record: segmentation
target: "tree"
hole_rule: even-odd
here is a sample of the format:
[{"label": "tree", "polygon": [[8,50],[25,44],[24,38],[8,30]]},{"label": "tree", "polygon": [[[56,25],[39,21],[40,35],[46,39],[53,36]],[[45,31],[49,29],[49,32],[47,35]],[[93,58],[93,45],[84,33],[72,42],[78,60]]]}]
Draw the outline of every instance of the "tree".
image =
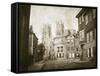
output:
[{"label": "tree", "polygon": [[45,52],[45,47],[43,43],[40,43],[38,46],[39,54],[38,52],[39,60],[42,60],[43,58],[43,56]]}]

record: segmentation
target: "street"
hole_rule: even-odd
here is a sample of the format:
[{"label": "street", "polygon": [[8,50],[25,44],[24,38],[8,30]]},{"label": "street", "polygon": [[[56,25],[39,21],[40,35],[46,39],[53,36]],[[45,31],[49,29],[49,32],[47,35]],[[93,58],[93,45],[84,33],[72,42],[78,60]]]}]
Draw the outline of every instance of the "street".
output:
[{"label": "street", "polygon": [[87,62],[83,61],[73,62],[65,60],[46,60],[48,61],[43,61],[39,63],[33,64],[35,65],[31,66],[30,70],[35,71],[41,71],[45,70],[43,71],[48,70],[54,70],[67,69],[71,69],[84,68],[91,68],[95,66],[96,65],[90,62]]},{"label": "street", "polygon": [[75,69],[80,68],[86,68],[93,67],[95,64],[92,63],[91,65],[91,62],[80,61],[78,62],[73,62],[65,60],[53,60],[55,61],[50,60],[48,62],[47,60],[42,68],[42,70],[50,70],[63,69],[73,69],[77,68]]}]

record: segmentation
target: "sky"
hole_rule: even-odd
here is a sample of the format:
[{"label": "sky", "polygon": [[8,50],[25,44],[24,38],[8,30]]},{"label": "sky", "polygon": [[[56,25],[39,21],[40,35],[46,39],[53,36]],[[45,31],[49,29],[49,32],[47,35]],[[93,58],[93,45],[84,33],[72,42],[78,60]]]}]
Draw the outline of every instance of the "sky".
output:
[{"label": "sky", "polygon": [[38,42],[41,43],[42,41],[41,42],[42,36],[42,29],[44,24],[49,24],[50,25],[52,30],[51,29],[52,33],[52,37],[55,37],[56,24],[57,20],[59,22],[60,21],[64,23],[64,28],[67,29],[75,29],[77,32],[78,28],[78,21],[76,17],[76,16],[79,12],[81,9],[81,8],[66,7],[60,7],[46,6],[41,6],[31,5],[30,20],[30,25],[34,26],[33,27],[33,30],[36,35],[38,39]]}]

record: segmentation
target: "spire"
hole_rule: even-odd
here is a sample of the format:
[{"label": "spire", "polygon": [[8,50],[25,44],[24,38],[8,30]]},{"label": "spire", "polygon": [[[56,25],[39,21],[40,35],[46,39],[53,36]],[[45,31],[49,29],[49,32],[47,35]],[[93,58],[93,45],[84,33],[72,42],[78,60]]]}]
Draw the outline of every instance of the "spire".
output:
[{"label": "spire", "polygon": [[64,34],[64,23],[61,21],[56,21],[56,35],[60,35],[60,36]]}]

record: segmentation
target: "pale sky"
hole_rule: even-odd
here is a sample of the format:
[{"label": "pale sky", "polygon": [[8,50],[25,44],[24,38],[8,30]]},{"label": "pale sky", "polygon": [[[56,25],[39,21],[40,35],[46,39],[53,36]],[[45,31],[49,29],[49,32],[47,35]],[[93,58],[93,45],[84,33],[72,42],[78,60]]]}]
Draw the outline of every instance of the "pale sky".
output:
[{"label": "pale sky", "polygon": [[31,5],[30,21],[30,25],[34,26],[33,27],[33,30],[39,40],[38,39],[39,43],[41,42],[42,34],[42,28],[44,24],[50,24],[51,26],[52,32],[52,36],[54,37],[56,32],[55,31],[56,29],[55,24],[56,26],[56,21],[62,21],[64,24],[64,28],[67,29],[75,29],[77,32],[78,28],[78,22],[76,17],[75,19],[75,17],[81,9],[82,8],[77,8],[69,7],[71,8],[67,7],[60,7],[46,6],[41,6]]}]

